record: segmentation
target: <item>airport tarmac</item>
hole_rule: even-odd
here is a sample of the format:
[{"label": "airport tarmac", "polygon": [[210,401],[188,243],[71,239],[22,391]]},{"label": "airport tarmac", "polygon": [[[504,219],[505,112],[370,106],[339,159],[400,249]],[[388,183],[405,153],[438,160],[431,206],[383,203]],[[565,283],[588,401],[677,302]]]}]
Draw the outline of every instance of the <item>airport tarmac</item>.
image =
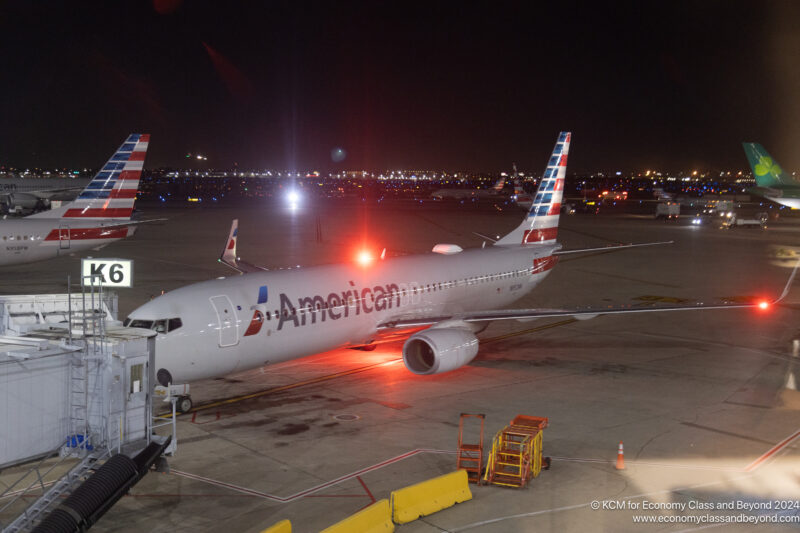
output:
[{"label": "airport tarmac", "polygon": [[[544,455],[552,457],[552,467],[522,489],[472,485],[474,499],[398,528],[402,532],[613,531],[685,531],[722,524],[711,520],[763,520],[763,524],[724,523],[724,531],[786,531],[798,525],[768,522],[798,515],[800,496],[800,358],[792,354],[793,339],[800,338],[799,281],[781,305],[766,312],[754,310],[689,311],[601,317],[584,321],[564,319],[493,323],[481,335],[481,350],[472,364],[447,374],[420,377],[404,370],[398,342],[382,345],[372,352],[341,350],[191,385],[197,411],[178,417],[178,449],[169,474],[149,474],[94,527],[94,531],[259,531],[287,517],[297,531],[319,531],[397,489],[454,470],[460,412],[486,414],[486,443],[518,413],[550,418],[544,434]],[[480,247],[482,240],[471,232],[498,234],[515,227],[523,213],[514,209],[422,207],[395,201],[376,207],[333,199],[289,213],[277,206],[166,208],[144,206],[145,216],[170,218],[165,225],[143,225],[135,237],[114,243],[94,256],[134,258],[134,288],[120,291],[120,317],[162,291],[233,272],[216,262],[233,218],[239,217],[239,254],[249,262],[276,268],[350,260],[361,241],[393,254],[426,252],[438,242]],[[565,257],[542,284],[518,303],[517,307],[636,306],[656,303],[742,301],[758,296],[778,296],[800,251],[800,226],[780,222],[765,230],[724,230],[604,214],[562,216],[559,240],[567,249],[621,242],[676,241],[673,245]],[[67,273],[78,277],[78,259],[66,258],[2,270],[3,293],[63,292]],[[615,470],[618,442],[624,441],[626,469]],[[697,510],[697,503],[732,505],[733,509]],[[741,509],[755,503],[772,509]],[[662,503],[674,509],[653,509]]]}]

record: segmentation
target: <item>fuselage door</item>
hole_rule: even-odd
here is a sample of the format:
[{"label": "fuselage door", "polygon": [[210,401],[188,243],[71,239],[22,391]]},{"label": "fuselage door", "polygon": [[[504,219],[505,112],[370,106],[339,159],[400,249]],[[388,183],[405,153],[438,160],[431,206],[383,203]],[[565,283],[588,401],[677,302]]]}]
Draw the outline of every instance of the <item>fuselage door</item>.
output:
[{"label": "fuselage door", "polygon": [[69,226],[65,224],[61,224],[59,227],[59,249],[70,249],[70,230]]},{"label": "fuselage door", "polygon": [[219,327],[219,347],[235,346],[238,342],[238,322],[235,310],[228,296],[223,295],[210,297],[210,301],[217,315]]}]

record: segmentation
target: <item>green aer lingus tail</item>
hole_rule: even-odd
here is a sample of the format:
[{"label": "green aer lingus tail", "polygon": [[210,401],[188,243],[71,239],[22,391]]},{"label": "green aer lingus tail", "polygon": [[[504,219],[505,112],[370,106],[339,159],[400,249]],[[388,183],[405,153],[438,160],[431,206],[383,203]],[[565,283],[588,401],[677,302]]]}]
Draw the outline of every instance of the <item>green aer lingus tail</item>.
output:
[{"label": "green aer lingus tail", "polygon": [[743,146],[756,182],[756,187],[749,192],[794,209],[800,209],[800,181],[785,172],[760,144],[756,143],[744,142]]}]

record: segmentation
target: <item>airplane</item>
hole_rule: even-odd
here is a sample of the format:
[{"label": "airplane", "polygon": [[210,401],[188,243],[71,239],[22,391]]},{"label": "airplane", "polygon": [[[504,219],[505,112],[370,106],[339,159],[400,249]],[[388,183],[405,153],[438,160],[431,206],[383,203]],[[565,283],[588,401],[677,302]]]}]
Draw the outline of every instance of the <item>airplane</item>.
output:
[{"label": "airplane", "polygon": [[6,213],[27,214],[48,209],[54,200],[73,200],[81,190],[85,188],[91,180],[87,178],[29,178],[14,176],[0,178],[0,210]]},{"label": "airplane", "polygon": [[514,193],[512,197],[518,207],[529,210],[533,203],[533,196],[524,190],[521,183],[520,179],[515,179],[514,184]]},{"label": "airplane", "polygon": [[75,200],[57,208],[17,219],[0,220],[0,267],[50,259],[78,251],[97,248],[132,235],[138,222],[130,220],[132,213],[145,156],[149,142],[150,134],[131,134]]},{"label": "airplane", "polygon": [[503,189],[505,185],[506,178],[502,177],[489,189],[457,188],[449,188],[439,189],[430,194],[432,199],[439,200],[455,200],[474,199],[497,198],[503,196]]},{"label": "airplane", "polygon": [[[586,319],[605,314],[753,307],[757,304],[735,304],[646,308],[554,309],[510,309],[505,307],[529,293],[553,270],[562,254],[605,251],[610,247],[564,250],[556,240],[571,133],[562,131],[558,137],[532,205],[519,226],[489,246],[465,250],[454,244],[437,244],[431,253],[297,269],[268,271],[243,269],[236,257],[237,226],[234,220],[221,261],[246,274],[197,283],[168,292],[133,310],[124,325],[157,330],[155,379],[165,388],[195,380],[216,377],[344,347],[367,349],[384,337],[408,335],[401,352],[408,371],[422,375],[452,371],[470,362],[478,353],[479,341],[476,335],[492,321],[568,316]],[[185,393],[177,398],[177,411],[191,410],[191,398]],[[618,244],[612,250],[666,243]]]},{"label": "airplane", "polygon": [[786,173],[761,145],[757,143],[744,142],[743,147],[752,171],[757,186],[747,191],[793,209],[800,209],[800,181]]}]

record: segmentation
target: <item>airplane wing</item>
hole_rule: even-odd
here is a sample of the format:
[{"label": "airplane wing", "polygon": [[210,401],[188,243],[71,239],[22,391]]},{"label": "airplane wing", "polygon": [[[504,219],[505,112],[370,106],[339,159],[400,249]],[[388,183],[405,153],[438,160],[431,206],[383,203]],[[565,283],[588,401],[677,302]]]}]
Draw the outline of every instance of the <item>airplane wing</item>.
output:
[{"label": "airplane wing", "polygon": [[674,241],[662,241],[660,242],[642,243],[620,244],[610,245],[602,247],[580,249],[564,250],[560,250],[553,252],[553,255],[561,255],[581,253],[596,252],[614,251],[622,249],[634,248],[670,244],[674,244]]},{"label": "airplane wing", "polygon": [[379,331],[388,329],[422,327],[436,324],[447,321],[456,321],[469,323],[502,320],[511,320],[526,321],[540,318],[571,317],[580,320],[586,320],[602,315],[657,312],[757,308],[766,309],[780,302],[786,297],[793,282],[800,264],[798,260],[780,296],[771,302],[766,300],[749,304],[731,303],[708,305],[700,303],[672,306],[638,307],[629,306],[615,307],[562,309],[516,309],[480,311],[449,315],[425,317],[400,317],[382,323],[377,326]]},{"label": "airplane wing", "polygon": [[[614,251],[623,249],[652,246],[670,244],[674,244],[674,241],[659,241],[661,242],[640,243],[618,244],[614,244],[601,247],[578,249],[564,250],[560,250],[553,252],[553,255],[562,255],[582,253]],[[485,240],[491,241],[493,243],[497,242],[498,238],[493,237],[485,234],[473,231],[473,234]]]}]

